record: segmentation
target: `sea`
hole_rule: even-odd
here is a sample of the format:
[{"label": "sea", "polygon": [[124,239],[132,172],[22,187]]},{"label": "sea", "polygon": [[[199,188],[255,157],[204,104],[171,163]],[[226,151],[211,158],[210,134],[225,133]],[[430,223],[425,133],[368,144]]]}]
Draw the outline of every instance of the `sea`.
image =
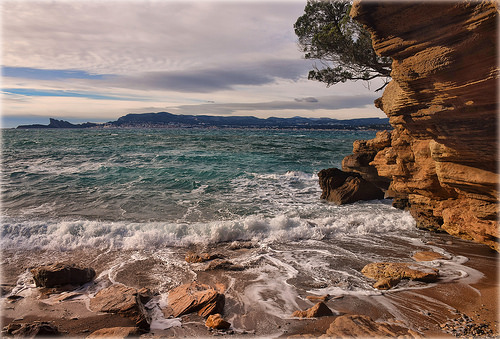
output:
[{"label": "sea", "polygon": [[[227,305],[241,310],[245,300],[251,300],[254,308],[284,318],[303,305],[304,295],[376,295],[383,293],[371,287],[373,283],[359,272],[369,262],[413,262],[412,255],[418,251],[435,251],[444,258],[423,264],[440,269],[440,283],[467,279],[476,281],[482,274],[465,265],[467,258],[450,253],[428,232],[420,230],[409,213],[392,207],[391,200],[366,201],[340,206],[321,200],[317,174],[322,168],[341,167],[342,158],[351,153],[353,140],[374,138],[375,131],[236,129],[3,129],[2,134],[2,197],[1,245],[3,253],[2,265],[23,267],[17,279],[18,289],[31,285],[28,267],[60,260],[81,261],[96,266],[98,286],[119,282],[139,287],[143,283],[160,295],[167,295],[169,289],[199,277],[202,266],[185,263],[184,256],[189,249],[222,251],[234,264],[244,268],[248,279],[242,288],[229,278]],[[403,282],[394,289],[424,289],[428,284],[417,282]],[[158,316],[154,326],[158,328],[174,325]],[[229,247],[245,243],[242,250],[230,252]],[[244,327],[235,314],[231,322]],[[137,278],[137,271],[145,267],[148,271]]]}]

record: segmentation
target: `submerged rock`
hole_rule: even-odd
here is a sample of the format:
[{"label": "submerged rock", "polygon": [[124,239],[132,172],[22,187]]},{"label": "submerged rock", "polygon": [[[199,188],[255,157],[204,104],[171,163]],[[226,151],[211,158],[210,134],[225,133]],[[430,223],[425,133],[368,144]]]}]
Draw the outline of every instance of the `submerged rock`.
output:
[{"label": "submerged rock", "polygon": [[427,282],[433,282],[437,281],[439,274],[437,269],[417,264],[401,263],[370,263],[364,267],[361,271],[366,277],[377,280],[377,281],[374,285],[375,288],[386,289],[393,287],[402,279],[406,279]]},{"label": "submerged rock", "polygon": [[392,337],[417,338],[422,337],[415,332],[407,328],[392,324],[380,323],[376,322],[367,316],[361,315],[343,315],[336,318],[331,324],[326,333],[326,336],[338,338],[353,338],[357,337],[364,338]]},{"label": "submerged rock", "polygon": [[317,304],[307,310],[301,311],[300,310],[293,312],[292,317],[307,318],[312,318],[326,316],[332,316],[333,312],[329,309],[327,305],[322,302],[318,302]]},{"label": "submerged rock", "polygon": [[96,274],[93,268],[81,268],[74,265],[59,263],[48,265],[32,269],[33,278],[37,287],[54,287],[66,285],[81,285],[93,280]]},{"label": "submerged rock", "polygon": [[199,254],[189,251],[191,252],[187,252],[185,257],[185,261],[189,263],[199,263],[209,261],[211,260],[223,258],[223,256],[217,253],[199,253]]},{"label": "submerged rock", "polygon": [[429,251],[423,251],[421,252],[417,252],[413,255],[413,259],[416,261],[420,262],[425,261],[431,261],[439,259],[446,259],[440,254],[435,252]]},{"label": "submerged rock", "polygon": [[230,261],[221,259],[215,259],[212,261],[206,266],[205,271],[216,270],[240,271],[245,269],[243,266],[235,264]]},{"label": "submerged rock", "polygon": [[102,290],[97,293],[90,301],[90,307],[93,311],[98,312],[114,313],[126,318],[132,319],[138,328],[149,330],[151,319],[144,307],[141,301],[141,296],[137,289],[134,288],[116,284]]},{"label": "submerged rock", "polygon": [[205,325],[210,328],[219,329],[226,329],[230,328],[231,324],[223,319],[221,315],[219,314],[214,314],[209,316],[208,315],[207,321],[206,319]]},{"label": "submerged rock", "polygon": [[369,200],[384,199],[384,192],[372,183],[365,180],[359,173],[349,172],[345,172],[335,168],[323,169],[318,173],[320,186],[322,190],[321,200],[322,198],[340,205],[343,204],[347,204],[362,200]]},{"label": "submerged rock", "polygon": [[173,316],[178,317],[190,313],[197,312],[200,316],[207,317],[212,314],[222,314],[225,302],[225,296],[210,286],[196,282],[192,282],[177,287],[169,291],[168,298],[169,307],[171,307]]}]

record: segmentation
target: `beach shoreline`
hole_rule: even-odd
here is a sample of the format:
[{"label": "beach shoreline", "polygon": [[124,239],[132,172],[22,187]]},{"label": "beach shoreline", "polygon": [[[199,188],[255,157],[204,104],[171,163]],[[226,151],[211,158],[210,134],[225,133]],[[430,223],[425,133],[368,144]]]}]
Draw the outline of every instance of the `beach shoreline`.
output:
[{"label": "beach shoreline", "polygon": [[[498,335],[498,289],[499,281],[497,273],[498,254],[486,246],[458,239],[445,235],[428,233],[425,241],[435,243],[455,255],[469,258],[464,265],[472,269],[464,278],[454,281],[434,283],[429,286],[361,295],[351,295],[347,294],[335,296],[324,303],[334,312],[333,316],[310,319],[300,319],[293,317],[286,307],[276,314],[269,309],[260,313],[257,300],[250,300],[252,283],[258,280],[257,271],[196,270],[196,276],[165,277],[162,291],[193,280],[213,286],[217,284],[224,286],[226,297],[224,316],[232,325],[230,331],[211,331],[205,326],[203,318],[193,313],[180,317],[180,325],[164,329],[165,323],[154,323],[150,331],[143,336],[176,337],[209,337],[215,334],[236,337],[286,337],[296,335],[311,335],[315,337],[324,334],[335,318],[341,315],[352,314],[367,315],[378,323],[390,323],[405,327],[425,337],[446,337],[473,327],[487,329],[487,337]],[[89,296],[104,285],[116,283],[138,288],[146,287],[158,294],[158,280],[154,275],[148,274],[158,269],[160,262],[150,257],[117,273],[106,275],[107,266],[116,254],[112,252],[80,251],[61,252],[47,251],[24,256],[17,252],[17,259],[9,261],[5,259],[15,254],[4,251],[2,263],[2,286],[5,293],[2,297],[2,328],[11,323],[27,323],[35,321],[48,321],[56,325],[60,332],[69,337],[84,338],[94,331],[102,328],[134,326],[132,320],[113,314],[107,314],[91,311],[88,306]],[[92,267],[97,271],[97,282],[82,292],[82,296],[62,301],[53,301],[63,295],[52,290],[36,288],[32,285],[25,285],[23,291],[12,293],[19,288],[19,280],[30,281],[28,270],[37,262],[47,264],[50,258]],[[304,310],[315,304],[306,299],[307,291],[313,289],[311,282],[298,280],[293,284],[302,288],[296,290],[295,303]],[[210,250],[222,253],[231,261],[259,249],[253,248],[243,248],[233,251],[225,251],[223,244],[213,245]],[[185,254],[194,248],[175,248],[175,256],[181,260]],[[274,298],[280,304],[280,296],[270,293],[264,298]],[[8,298],[12,294],[24,296],[18,299]]]}]

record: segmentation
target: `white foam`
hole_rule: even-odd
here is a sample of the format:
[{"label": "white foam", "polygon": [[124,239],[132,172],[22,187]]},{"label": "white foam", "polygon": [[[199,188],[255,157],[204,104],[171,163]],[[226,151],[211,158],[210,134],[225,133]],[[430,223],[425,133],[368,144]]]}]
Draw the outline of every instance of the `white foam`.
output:
[{"label": "white foam", "polygon": [[387,205],[377,203],[353,206],[345,208],[326,205],[324,211],[318,210],[322,215],[312,218],[308,217],[309,211],[302,212],[305,216],[300,216],[301,212],[268,216],[259,214],[228,220],[218,220],[206,222],[155,222],[145,223],[78,220],[27,220],[8,218],[3,219],[1,245],[5,248],[37,248],[63,250],[84,247],[137,249],[152,248],[160,248],[166,246],[184,246],[194,243],[215,243],[239,240],[255,240],[265,242],[285,242],[312,239],[316,240],[372,234],[387,234],[413,230],[415,222],[407,212],[398,211]]}]

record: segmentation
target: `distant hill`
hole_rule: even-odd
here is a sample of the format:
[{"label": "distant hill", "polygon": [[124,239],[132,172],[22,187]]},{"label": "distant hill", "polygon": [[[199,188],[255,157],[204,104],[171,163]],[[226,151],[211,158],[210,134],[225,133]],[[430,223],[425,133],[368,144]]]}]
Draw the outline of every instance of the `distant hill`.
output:
[{"label": "distant hill", "polygon": [[16,128],[20,129],[33,128],[109,128],[115,127],[134,128],[168,128],[181,127],[185,128],[200,127],[241,128],[272,128],[295,129],[391,129],[388,119],[372,118],[366,118],[343,120],[324,118],[306,118],[302,117],[284,118],[271,117],[266,119],[263,119],[251,116],[219,116],[197,115],[178,115],[165,112],[151,113],[129,114],[121,117],[117,120],[102,124],[93,123],[73,124],[66,121],[51,118],[49,125],[21,125]]}]

